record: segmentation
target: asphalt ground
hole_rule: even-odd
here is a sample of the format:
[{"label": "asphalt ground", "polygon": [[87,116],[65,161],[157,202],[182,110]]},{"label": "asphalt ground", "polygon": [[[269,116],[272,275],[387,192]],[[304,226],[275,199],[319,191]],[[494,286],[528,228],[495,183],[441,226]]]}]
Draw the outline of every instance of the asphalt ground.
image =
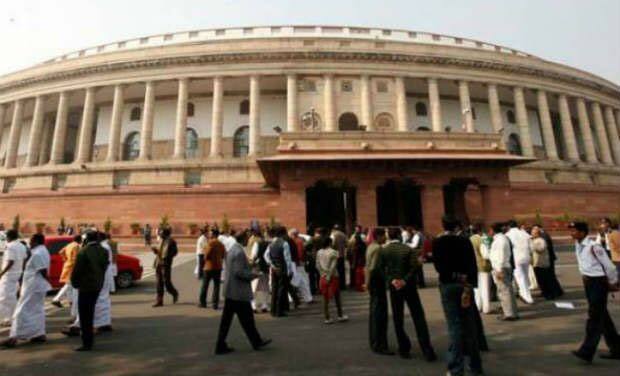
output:
[{"label": "asphalt ground", "polygon": [[[276,319],[264,314],[256,315],[258,329],[265,338],[272,338],[274,343],[262,351],[253,351],[235,319],[227,342],[237,350],[226,356],[214,356],[214,350],[221,311],[196,307],[199,284],[193,275],[194,264],[191,257],[184,257],[174,269],[173,280],[180,292],[180,303],[172,305],[169,295],[163,308],[151,308],[155,293],[154,277],[150,274],[136,286],[113,294],[113,332],[96,336],[95,350],[90,353],[77,353],[72,350],[81,344],[78,338],[67,338],[59,333],[68,318],[68,308],[49,310],[47,323],[48,343],[38,345],[23,343],[15,349],[0,351],[0,375],[195,375],[199,374],[242,375],[445,375],[445,354],[448,344],[446,325],[439,299],[436,277],[430,264],[425,267],[429,287],[420,290],[434,346],[441,359],[433,364],[422,359],[415,340],[415,332],[411,320],[406,321],[407,329],[414,343],[412,360],[376,355],[369,351],[367,338],[368,316],[368,299],[365,293],[345,292],[343,296],[345,313],[349,315],[350,322],[324,326],[319,303],[292,312],[289,317]],[[571,301],[575,306],[574,310],[561,309],[539,298],[533,306],[520,306],[521,321],[500,323],[493,314],[482,316],[491,351],[483,354],[483,365],[487,375],[619,375],[620,361],[596,359],[592,366],[584,365],[570,355],[570,351],[577,348],[584,334],[587,309],[584,294],[573,257],[570,253],[561,253],[558,274],[567,294],[560,301]],[[620,327],[620,296],[609,302],[612,317]],[[390,345],[395,348],[395,337],[390,323]],[[601,341],[600,350],[606,350],[605,343]]]}]

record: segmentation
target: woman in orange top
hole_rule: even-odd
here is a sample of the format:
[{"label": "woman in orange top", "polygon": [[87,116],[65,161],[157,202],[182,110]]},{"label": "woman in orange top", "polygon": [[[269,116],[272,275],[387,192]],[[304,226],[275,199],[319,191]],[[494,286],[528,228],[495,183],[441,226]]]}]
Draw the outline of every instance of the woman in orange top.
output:
[{"label": "woman in orange top", "polygon": [[59,281],[65,285],[62,288],[52,300],[52,304],[58,307],[62,307],[61,299],[67,296],[70,301],[73,301],[73,287],[71,286],[70,279],[75,264],[76,256],[80,249],[82,239],[80,235],[76,235],[73,239],[73,241],[60,250],[59,254],[62,258],[64,263]]}]

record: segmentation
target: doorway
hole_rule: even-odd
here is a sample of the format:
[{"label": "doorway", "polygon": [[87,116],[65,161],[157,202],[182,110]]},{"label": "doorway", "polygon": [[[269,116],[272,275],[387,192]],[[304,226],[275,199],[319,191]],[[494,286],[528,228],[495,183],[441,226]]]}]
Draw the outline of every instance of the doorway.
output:
[{"label": "doorway", "polygon": [[306,222],[309,230],[312,231],[318,227],[332,228],[335,224],[339,225],[349,233],[352,229],[356,222],[357,217],[356,198],[356,188],[345,181],[335,181],[319,180],[313,186],[306,188]]},{"label": "doorway", "polygon": [[349,112],[347,112],[342,114],[339,118],[338,122],[338,126],[340,131],[356,131],[360,130],[358,120],[356,114]]},{"label": "doorway", "polygon": [[384,184],[376,187],[377,222],[379,226],[414,226],[421,229],[423,225],[421,199],[421,191],[420,186],[416,185],[412,179],[388,179]]},{"label": "doorway", "polygon": [[459,220],[464,225],[470,224],[470,217],[467,208],[467,204],[466,195],[468,188],[471,184],[477,184],[476,180],[466,179],[452,179],[449,184],[445,185],[443,188],[445,214],[450,215]]}]

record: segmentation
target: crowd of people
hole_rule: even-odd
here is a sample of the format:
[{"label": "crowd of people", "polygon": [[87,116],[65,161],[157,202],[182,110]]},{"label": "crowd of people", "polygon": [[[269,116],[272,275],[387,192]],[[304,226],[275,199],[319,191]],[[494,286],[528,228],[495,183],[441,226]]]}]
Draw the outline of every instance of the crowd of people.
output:
[{"label": "crowd of people", "polygon": [[[520,226],[514,221],[493,224],[485,230],[480,225],[463,226],[455,219],[447,216],[443,218],[444,232],[432,237],[413,227],[395,227],[367,229],[357,226],[348,237],[338,224],[330,228],[315,228],[307,235],[280,225],[261,227],[255,221],[249,229],[238,230],[205,225],[196,244],[196,275],[200,281],[198,307],[206,308],[211,285],[211,308],[219,310],[222,297],[224,301],[215,354],[225,354],[234,350],[225,342],[231,323],[236,314],[252,346],[257,350],[272,342],[259,335],[253,314],[268,313],[275,317],[287,316],[294,309],[302,309],[322,297],[323,324],[344,323],[350,318],[344,313],[342,289],[369,293],[369,346],[374,353],[411,358],[412,344],[404,328],[404,306],[408,308],[414,324],[420,350],[425,360],[431,362],[437,360],[418,289],[425,286],[423,265],[430,257],[438,274],[440,294],[450,340],[447,359],[449,374],[464,374],[466,358],[473,374],[482,374],[481,351],[489,350],[480,314],[498,313],[501,321],[519,320],[516,298],[534,305],[532,290],[539,289],[543,299],[554,300],[565,294],[555,274],[556,255],[551,237],[540,225]],[[108,235],[95,229],[86,229],[60,252],[64,261],[61,282],[66,283],[51,302],[58,306],[68,299],[71,305],[71,323],[62,333],[83,336],[80,351],[93,349],[93,333],[112,330],[110,293],[114,291],[115,258]],[[19,339],[45,343],[45,295],[50,289],[47,273],[50,261],[42,233],[33,235],[28,243],[20,239],[16,230],[0,233],[0,241],[5,248],[0,278],[0,319],[3,325],[11,327],[9,337],[0,345],[14,347]],[[570,229],[589,307],[585,341],[573,355],[592,363],[600,337],[604,336],[610,351],[600,355],[604,358],[620,359],[620,339],[607,310],[607,294],[617,289],[620,270],[620,232],[614,230],[609,219],[603,218],[596,239],[590,239],[587,223],[572,223]],[[172,281],[172,266],[179,248],[168,226],[156,230],[157,244],[153,247],[149,228],[144,240],[153,252],[157,291],[154,307],[163,307],[165,290],[177,303],[179,294]],[[389,349],[387,335],[390,303],[397,344],[397,353]],[[336,307],[336,317],[332,318],[332,301]],[[499,308],[493,309],[494,300],[499,301]]]}]

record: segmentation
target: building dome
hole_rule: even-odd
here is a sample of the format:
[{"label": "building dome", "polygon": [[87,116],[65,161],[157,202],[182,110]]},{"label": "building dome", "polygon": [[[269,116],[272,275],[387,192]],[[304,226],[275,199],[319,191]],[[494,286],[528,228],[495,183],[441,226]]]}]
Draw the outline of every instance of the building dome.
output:
[{"label": "building dome", "polygon": [[179,234],[196,224],[220,222],[224,217],[237,226],[247,226],[253,220],[267,222],[271,218],[299,228],[336,225],[415,225],[437,232],[442,214],[451,213],[466,221],[492,222],[516,217],[524,220],[574,215],[589,217],[620,215],[620,175],[620,86],[593,74],[542,59],[511,48],[464,38],[407,30],[330,26],[267,26],[189,31],[151,36],[102,45],[69,53],[0,78],[0,222],[7,226],[19,213],[26,232],[34,230],[35,222],[55,227],[61,217],[74,224],[100,224],[110,217],[117,235],[129,235],[132,223],[156,223],[166,214]]}]

